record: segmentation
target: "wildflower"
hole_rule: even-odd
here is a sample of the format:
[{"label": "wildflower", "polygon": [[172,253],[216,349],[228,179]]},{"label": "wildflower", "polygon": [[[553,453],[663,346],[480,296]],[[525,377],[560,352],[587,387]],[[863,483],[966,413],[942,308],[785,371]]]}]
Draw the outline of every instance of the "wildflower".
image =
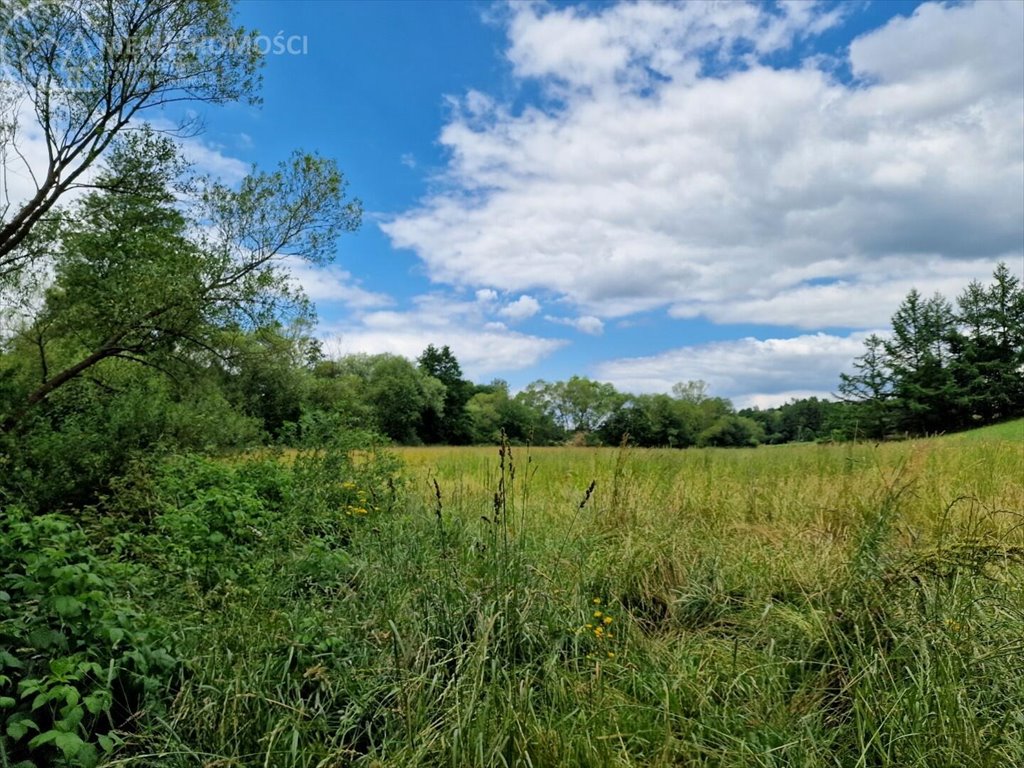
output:
[{"label": "wildflower", "polygon": [[600,597],[596,597],[591,601],[596,605],[600,605],[602,601]]},{"label": "wildflower", "polygon": [[603,614],[602,613],[602,612],[598,610],[593,613],[593,617],[596,618],[601,618]]},{"label": "wildflower", "polygon": [[602,621],[603,621],[603,624],[608,625],[612,623],[613,621],[612,617],[608,616],[605,616]]}]

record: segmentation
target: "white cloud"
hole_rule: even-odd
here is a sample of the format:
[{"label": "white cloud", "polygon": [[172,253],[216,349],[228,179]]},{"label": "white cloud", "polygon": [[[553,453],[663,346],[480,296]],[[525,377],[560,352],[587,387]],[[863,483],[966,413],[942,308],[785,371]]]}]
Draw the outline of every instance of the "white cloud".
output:
[{"label": "white cloud", "polygon": [[289,256],[283,260],[283,267],[313,302],[340,302],[355,310],[375,309],[392,305],[394,300],[385,294],[369,291],[361,287],[358,281],[347,271],[335,265],[319,267],[297,257]]},{"label": "white cloud", "polygon": [[[0,116],[0,121],[10,120],[13,126],[13,134],[0,135],[0,160],[3,166],[3,178],[0,184],[0,212],[6,205],[5,219],[17,211],[18,207],[33,196],[45,176],[48,163],[47,141],[38,117],[27,99],[11,100],[5,106],[9,112]],[[182,154],[200,173],[207,174],[227,184],[238,183],[251,169],[248,164],[226,153],[224,147],[209,142],[198,136],[188,136],[178,139]],[[127,130],[145,123],[160,131],[172,132],[176,126],[170,120],[159,119],[134,121]],[[77,184],[87,184],[94,180],[103,163],[102,158],[91,166],[76,180]],[[60,199],[62,205],[81,197],[82,189],[73,185]],[[4,99],[11,98],[5,92]]]},{"label": "white cloud", "polygon": [[484,295],[484,301],[461,301],[446,294],[427,294],[416,298],[412,309],[405,311],[370,311],[344,323],[320,326],[325,348],[329,354],[340,355],[358,352],[399,354],[414,359],[430,344],[448,344],[461,364],[464,374],[471,379],[480,380],[494,374],[528,368],[566,344],[564,340],[538,337],[509,330],[503,323],[488,320],[486,310],[491,297]]},{"label": "white cloud", "polygon": [[509,319],[514,322],[526,319],[536,314],[540,309],[540,303],[530,295],[522,295],[516,300],[510,303],[498,310],[498,314]]},{"label": "white cloud", "polygon": [[591,335],[602,335],[604,328],[604,323],[599,318],[592,316],[583,316],[574,318],[562,317],[548,315],[544,317],[547,321],[572,327],[581,332]]},{"label": "white cloud", "polygon": [[841,372],[850,370],[853,359],[863,353],[867,332],[858,332],[845,336],[817,333],[788,338],[757,339],[749,338],[682,347],[651,356],[611,360],[598,365],[595,374],[598,379],[611,382],[619,389],[630,392],[669,392],[675,382],[704,379],[713,395],[731,398],[740,407],[752,404],[777,404],[796,396],[826,396],[835,391]]},{"label": "white cloud", "polygon": [[837,12],[797,2],[776,13],[768,6],[731,3],[631,4],[584,10],[532,4],[514,5],[509,22],[509,60],[517,76],[537,79],[555,100],[517,112],[476,91],[460,102],[439,138],[450,154],[445,187],[425,198],[419,207],[382,224],[394,245],[416,251],[434,281],[520,293],[544,291],[586,315],[608,319],[667,306],[677,316],[703,315],[717,322],[787,323],[809,328],[834,325],[864,328],[884,324],[909,286],[956,293],[968,278],[988,276],[998,259],[1020,264],[1024,240],[1024,149],[1020,117],[1024,109],[1024,3],[985,2],[966,6],[927,5],[853,42],[848,56],[857,81],[849,85],[816,68],[774,69],[758,58],[838,22]]},{"label": "white cloud", "polygon": [[243,179],[251,170],[250,165],[239,159],[226,154],[222,146],[209,143],[197,137],[187,137],[179,141],[184,157],[195,166],[196,170],[202,173],[206,173],[226,184],[235,184]]},{"label": "white cloud", "polygon": [[778,407],[795,400],[805,399],[813,397],[831,400],[835,399],[833,392],[826,390],[792,390],[788,391],[767,394],[761,393],[742,395],[732,398],[732,402],[737,409],[750,408],[758,408],[763,410]]}]

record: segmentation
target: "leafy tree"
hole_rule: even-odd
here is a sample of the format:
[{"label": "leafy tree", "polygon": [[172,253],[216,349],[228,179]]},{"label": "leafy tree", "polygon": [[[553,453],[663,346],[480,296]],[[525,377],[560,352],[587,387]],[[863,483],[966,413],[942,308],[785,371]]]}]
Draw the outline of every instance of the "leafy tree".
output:
[{"label": "leafy tree", "polygon": [[305,335],[306,323],[295,323],[289,328],[276,324],[250,332],[235,332],[223,345],[232,350],[229,363],[220,365],[221,387],[240,412],[257,419],[272,438],[279,439],[301,419],[303,403],[307,396],[310,354],[315,354],[315,344]]},{"label": "leafy tree", "polygon": [[701,428],[701,420],[698,415],[699,407],[691,401],[685,401],[663,394],[630,396],[601,427],[602,438],[609,443],[619,443],[627,434],[631,443],[645,447],[686,447],[695,444],[697,434]]},{"label": "leafy tree", "polygon": [[441,382],[426,374],[405,357],[388,354],[373,355],[353,354],[334,360],[317,362],[310,375],[308,395],[303,410],[303,424],[308,428],[322,429],[326,427],[372,430],[399,443],[416,444],[423,442],[423,414],[432,411],[443,412],[445,389]]},{"label": "leafy tree", "polygon": [[481,386],[468,402],[466,408],[472,427],[472,442],[483,444],[496,444],[500,442],[502,434],[513,443],[550,444],[561,440],[565,435],[547,414],[529,405],[525,397],[511,397],[507,382],[497,380],[488,385]]},{"label": "leafy tree", "polygon": [[[26,244],[29,235],[66,193],[83,183],[84,176],[136,119],[153,110],[176,102],[222,103],[245,99],[254,102],[261,56],[252,35],[232,24],[229,3],[224,0],[44,0],[0,2],[0,27],[4,32],[4,60],[9,88],[0,94],[0,135],[4,168],[23,166],[17,176],[32,178],[35,188],[24,201],[6,185],[2,191],[6,207],[0,220],[0,285],[11,282],[41,254]],[[44,166],[31,168],[18,146],[18,110],[27,102],[48,149]]]},{"label": "leafy tree", "polygon": [[757,445],[763,440],[764,436],[761,426],[754,420],[736,415],[727,415],[721,417],[701,433],[698,439],[698,445],[705,447],[753,447]]},{"label": "leafy tree", "polygon": [[361,212],[358,202],[344,203],[344,179],[331,161],[299,153],[273,173],[250,175],[235,191],[214,182],[201,190],[200,216],[189,218],[177,204],[175,183],[185,170],[172,141],[145,131],[130,135],[116,148],[100,178],[102,189],[86,195],[60,222],[49,245],[55,256],[55,280],[30,331],[39,337],[40,367],[38,383],[0,423],[0,431],[9,431],[30,410],[57,389],[109,359],[131,360],[174,375],[176,369],[230,359],[225,330],[272,327],[283,315],[302,316],[310,307],[277,267],[279,256],[296,255],[319,263],[331,257],[336,234],[357,228]]},{"label": "leafy tree", "polygon": [[455,356],[447,345],[439,349],[431,343],[418,358],[418,364],[421,371],[441,382],[445,389],[442,409],[439,411],[431,409],[424,413],[423,438],[426,443],[464,444],[471,441],[472,426],[465,407],[472,395],[472,384],[463,378],[461,367]]},{"label": "leafy tree", "polygon": [[678,382],[672,386],[672,394],[675,399],[697,405],[699,405],[710,398],[708,383],[702,380],[691,380],[684,382]]},{"label": "leafy tree", "polygon": [[443,413],[445,390],[441,382],[425,374],[405,358],[395,355],[378,355],[373,358],[366,389],[367,400],[374,410],[378,431],[399,443],[412,444],[422,441],[422,417],[424,413],[430,411]]},{"label": "leafy tree", "polygon": [[549,383],[541,379],[528,385],[525,398],[531,406],[549,415],[566,431],[591,432],[599,428],[624,399],[611,384],[598,382],[579,376],[573,376],[568,381]]}]

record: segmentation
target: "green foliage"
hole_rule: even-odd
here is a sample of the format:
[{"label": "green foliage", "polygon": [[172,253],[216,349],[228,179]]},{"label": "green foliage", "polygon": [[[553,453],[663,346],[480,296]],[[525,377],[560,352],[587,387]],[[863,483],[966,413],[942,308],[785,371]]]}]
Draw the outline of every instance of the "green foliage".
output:
[{"label": "green foliage", "polygon": [[472,443],[497,445],[502,442],[502,436],[513,444],[520,445],[526,444],[549,445],[564,440],[564,433],[547,413],[532,407],[527,402],[528,395],[521,393],[514,397],[510,396],[507,382],[498,380],[488,385],[479,386],[465,407],[472,429]]},{"label": "green foliage", "polygon": [[429,406],[423,413],[422,437],[425,443],[465,444],[471,441],[471,426],[466,407],[472,393],[472,383],[462,378],[461,367],[447,344],[440,349],[431,344],[424,351],[417,360],[420,371],[440,382],[444,387],[444,397],[441,411]]},{"label": "green foliage", "polygon": [[[74,3],[18,1],[0,5],[0,28],[4,28],[5,80],[10,86],[3,94],[12,104],[24,100],[29,111],[38,116],[47,159],[41,167],[28,168],[29,175],[40,181],[36,193],[0,219],[0,287],[18,285],[26,270],[53,254],[33,247],[28,240],[76,180],[100,159],[117,139],[124,136],[129,122],[137,126],[146,111],[174,102],[222,103],[239,100],[254,102],[261,56],[252,34],[232,23],[230,4],[224,0],[188,0],[174,4],[148,0],[80,0]],[[13,130],[2,136],[12,155],[25,157]],[[218,45],[202,45],[200,41],[218,41]]]},{"label": "green foliage", "polygon": [[624,399],[611,384],[595,381],[579,376],[573,376],[566,381],[550,382],[541,380],[531,383],[523,393],[525,403],[549,416],[566,432],[594,432],[607,420]]},{"label": "green foliage", "polygon": [[912,289],[892,318],[893,334],[885,339],[873,335],[866,340],[866,352],[854,362],[854,373],[842,374],[839,391],[843,398],[856,406],[851,412],[847,433],[852,436],[885,437],[895,432],[923,434],[967,428],[1024,414],[1024,377],[1020,376],[1024,360],[1024,292],[1019,281],[1002,262],[994,272],[992,285],[986,287],[972,281],[958,298],[956,309],[940,294],[926,300]]},{"label": "green foliage", "polygon": [[22,423],[20,433],[0,438],[0,445],[7,448],[1,459],[0,492],[36,510],[57,509],[91,502],[107,491],[111,481],[139,457],[163,455],[171,451],[219,451],[254,446],[261,438],[259,427],[252,420],[233,410],[214,381],[200,376],[179,387],[150,369],[121,361],[108,361],[102,372],[102,379],[74,381],[49,398],[46,406]]},{"label": "green foliage", "polygon": [[634,445],[645,447],[668,447],[683,448],[696,445],[700,435],[721,419],[732,414],[732,405],[726,399],[708,396],[704,382],[697,381],[676,384],[673,388],[673,395],[647,395],[631,396],[622,400],[601,428],[599,434],[606,444],[620,444],[625,440]]},{"label": "green foliage", "polygon": [[[122,741],[117,732],[146,706],[157,705],[177,662],[167,649],[163,629],[141,613],[136,602],[124,596],[140,590],[145,583],[137,567],[97,553],[85,534],[71,519],[60,515],[31,515],[18,507],[7,507],[0,515],[0,726],[0,754],[7,762],[29,761],[24,765],[65,764],[79,766],[93,766],[102,753],[109,753]],[[124,542],[113,541],[114,553]]]},{"label": "green foliage", "polygon": [[742,416],[728,415],[720,418],[713,424],[702,432],[698,438],[698,444],[702,447],[754,447],[764,440],[764,432],[761,426],[754,420]]}]

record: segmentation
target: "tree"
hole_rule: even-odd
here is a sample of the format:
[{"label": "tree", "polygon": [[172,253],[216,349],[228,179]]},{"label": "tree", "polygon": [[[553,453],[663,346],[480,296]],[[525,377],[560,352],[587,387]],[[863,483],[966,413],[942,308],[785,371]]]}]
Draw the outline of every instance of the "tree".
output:
[{"label": "tree", "polygon": [[893,383],[900,428],[919,434],[940,431],[951,426],[959,426],[961,410],[958,406],[955,383],[950,369],[950,355],[949,341],[954,331],[955,320],[951,304],[938,293],[926,301],[916,290],[911,290],[892,318],[892,336],[883,342],[889,366],[893,375]]},{"label": "tree", "polygon": [[968,285],[957,299],[959,328],[951,335],[950,344],[954,358],[951,365],[952,374],[959,389],[968,420],[986,423],[1024,412],[1024,292],[1018,279],[1010,273],[1005,263],[999,263],[993,275],[994,283],[988,289],[975,281]]},{"label": "tree", "polygon": [[624,399],[611,384],[598,382],[579,376],[573,376],[568,381],[551,383],[541,380],[531,383],[526,390],[526,398],[531,405],[548,414],[566,431],[591,432],[598,429]]},{"label": "tree", "polygon": [[672,386],[672,395],[678,400],[692,403],[698,406],[709,398],[709,390],[707,382],[700,380],[690,380],[685,382],[678,382]]},{"label": "tree", "polygon": [[445,391],[440,381],[425,374],[404,357],[393,355],[379,355],[373,357],[366,391],[368,402],[374,407],[378,431],[397,442],[407,444],[414,444],[422,441],[422,416],[427,411],[443,412]]},{"label": "tree", "polygon": [[701,433],[698,440],[698,444],[703,447],[755,447],[764,439],[764,433],[760,425],[755,420],[735,415],[727,415],[721,417]]},{"label": "tree", "polygon": [[445,390],[442,411],[431,410],[424,414],[423,439],[429,443],[464,444],[470,442],[472,429],[466,406],[472,394],[472,384],[463,378],[461,367],[447,344],[438,349],[430,343],[417,360],[421,371],[441,382]]},{"label": "tree", "polygon": [[877,439],[882,438],[890,432],[894,425],[892,401],[894,394],[894,378],[883,339],[875,333],[865,339],[865,353],[853,361],[854,372],[840,374],[839,395],[843,400],[856,406],[855,417],[862,417],[862,422],[854,426],[853,433]]},{"label": "tree", "polygon": [[[15,279],[39,254],[24,245],[32,231],[68,191],[84,182],[84,174],[107,152],[130,125],[148,111],[181,101],[221,103],[243,99],[254,101],[261,56],[254,37],[231,23],[229,3],[224,0],[17,0],[0,4],[0,28],[9,89],[1,94],[2,160],[5,168],[23,165],[19,176],[32,179],[31,190],[13,190],[4,184],[0,223],[0,286]],[[30,167],[18,145],[20,126],[18,109],[26,101],[47,146],[44,167]]]},{"label": "tree", "polygon": [[345,182],[332,161],[298,153],[272,173],[249,175],[236,191],[212,182],[199,190],[196,216],[185,215],[177,201],[175,182],[183,178],[184,168],[173,142],[148,130],[127,135],[118,145],[100,176],[100,189],[85,196],[50,234],[49,249],[55,260],[55,280],[31,329],[40,336],[40,372],[38,383],[0,424],[0,432],[9,430],[31,409],[60,387],[111,357],[136,362],[170,373],[182,364],[205,365],[216,359],[230,361],[229,329],[256,329],[272,325],[285,315],[303,315],[310,307],[276,266],[280,257],[292,254],[318,263],[330,258],[337,234],[357,228],[361,211],[358,201],[345,203]]},{"label": "tree", "polygon": [[618,444],[627,435],[632,444],[645,447],[670,447],[681,448],[694,445],[702,419],[696,418],[697,408],[692,402],[675,398],[665,394],[643,394],[629,397],[603,424],[600,431],[604,442]]}]

